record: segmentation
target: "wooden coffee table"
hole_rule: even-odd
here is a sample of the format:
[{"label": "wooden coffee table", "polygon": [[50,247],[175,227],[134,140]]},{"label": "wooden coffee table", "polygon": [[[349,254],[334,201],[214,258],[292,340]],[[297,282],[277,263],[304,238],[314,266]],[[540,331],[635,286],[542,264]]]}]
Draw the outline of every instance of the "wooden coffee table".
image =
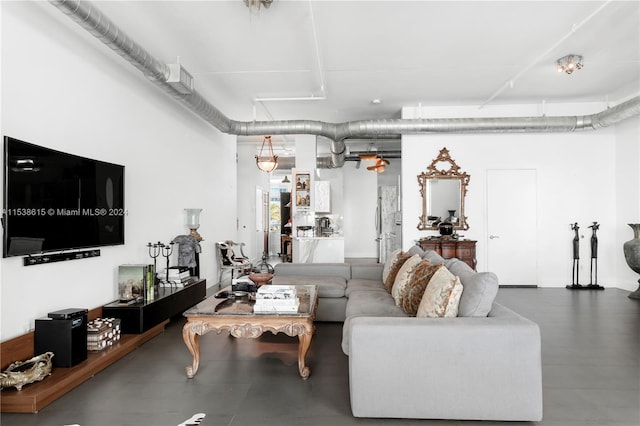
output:
[{"label": "wooden coffee table", "polygon": [[[283,333],[292,337],[297,336],[299,340],[298,351],[298,365],[300,376],[306,380],[310,374],[310,369],[306,364],[306,356],[315,330],[314,323],[318,300],[317,295],[317,285],[298,285],[297,292],[300,302],[298,313],[253,313],[253,300],[250,296],[234,297],[227,299],[211,296],[183,313],[187,321],[183,328],[183,339],[192,356],[192,364],[186,367],[186,374],[188,378],[193,378],[199,368],[200,358],[200,347],[198,337],[214,330],[219,334],[227,331],[236,338],[257,338],[267,330],[274,334]],[[224,290],[230,292],[230,287]]]}]

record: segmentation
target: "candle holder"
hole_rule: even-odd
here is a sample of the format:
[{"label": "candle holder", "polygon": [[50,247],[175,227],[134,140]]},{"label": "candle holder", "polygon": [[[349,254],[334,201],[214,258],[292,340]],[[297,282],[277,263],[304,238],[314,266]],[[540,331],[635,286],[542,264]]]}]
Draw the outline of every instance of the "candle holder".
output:
[{"label": "candle holder", "polygon": [[157,243],[153,243],[153,245],[150,241],[147,245],[149,252],[149,257],[153,258],[154,270],[153,272],[154,276],[154,287],[160,282],[157,276],[157,258],[160,256],[162,248],[165,245],[159,241]]},{"label": "candle holder", "polygon": [[185,208],[186,216],[186,225],[190,230],[190,235],[195,238],[195,240],[199,242],[203,240],[201,236],[196,230],[200,227],[199,218],[200,213],[204,209],[194,208]]},{"label": "candle holder", "polygon": [[165,282],[168,283],[170,282],[168,278],[169,272],[169,265],[170,261],[169,259],[173,251],[174,244],[175,243],[171,242],[167,245],[163,244],[161,246],[161,252],[162,256],[166,258],[165,278]]}]

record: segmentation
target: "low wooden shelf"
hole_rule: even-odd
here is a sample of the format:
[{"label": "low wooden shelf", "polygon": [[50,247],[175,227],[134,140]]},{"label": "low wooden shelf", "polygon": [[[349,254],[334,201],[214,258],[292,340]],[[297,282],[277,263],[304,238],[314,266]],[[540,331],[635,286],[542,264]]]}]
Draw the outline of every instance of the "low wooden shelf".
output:
[{"label": "low wooden shelf", "polygon": [[[114,345],[102,351],[88,354],[87,360],[69,368],[54,368],[51,375],[42,381],[26,385],[19,392],[14,388],[2,389],[0,396],[1,412],[28,413],[35,413],[54,401],[163,331],[170,318],[183,312],[206,297],[206,280],[202,279],[186,287],[160,289],[155,300],[122,307],[113,303],[90,310],[88,314],[88,321],[100,316],[121,318],[122,338]],[[3,371],[12,361],[30,359],[34,354],[34,333],[30,332],[26,334],[2,343],[0,352]]]},{"label": "low wooden shelf", "polygon": [[26,385],[19,392],[15,388],[3,389],[0,396],[1,411],[16,413],[35,413],[90,378],[94,375],[134,350],[141,345],[162,332],[169,320],[167,319],[144,333],[132,335],[124,334],[116,344],[102,351],[95,353],[89,353],[86,360],[75,366],[68,368],[54,368],[51,375],[42,381]]}]

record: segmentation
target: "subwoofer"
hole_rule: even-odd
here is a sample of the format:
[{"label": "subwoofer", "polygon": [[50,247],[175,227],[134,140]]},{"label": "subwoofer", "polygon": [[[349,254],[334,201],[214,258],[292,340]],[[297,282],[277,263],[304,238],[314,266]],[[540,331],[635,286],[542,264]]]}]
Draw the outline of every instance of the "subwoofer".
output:
[{"label": "subwoofer", "polygon": [[36,356],[49,351],[55,353],[52,361],[53,367],[71,367],[87,359],[87,317],[88,311],[85,309],[68,309],[60,311],[52,312],[48,314],[48,318],[35,319],[34,350]]}]

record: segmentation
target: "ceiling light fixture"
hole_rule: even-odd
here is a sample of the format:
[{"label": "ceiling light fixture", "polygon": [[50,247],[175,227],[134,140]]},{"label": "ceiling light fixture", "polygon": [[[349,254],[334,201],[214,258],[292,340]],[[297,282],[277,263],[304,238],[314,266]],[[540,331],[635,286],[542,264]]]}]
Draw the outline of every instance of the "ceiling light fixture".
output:
[{"label": "ceiling light fixture", "polygon": [[[262,146],[259,155],[255,155],[257,167],[261,170],[265,172],[270,173],[278,167],[277,156],[274,155],[271,139],[271,136],[265,136],[263,140]],[[265,147],[265,143],[269,144],[268,145],[268,155],[263,155]]]},{"label": "ceiling light fixture", "polygon": [[583,60],[582,56],[573,54],[569,54],[557,60],[557,71],[560,73],[564,72],[568,74],[572,74],[574,70],[579,69],[583,67],[582,59]]},{"label": "ceiling light fixture", "polygon": [[292,182],[287,178],[289,177],[285,175],[284,179],[280,182],[283,183],[288,183]]},{"label": "ceiling light fixture", "polygon": [[367,170],[374,171],[377,173],[381,173],[385,171],[386,167],[386,165],[390,164],[389,161],[381,157],[379,157],[373,166],[369,166],[368,165]]},{"label": "ceiling light fixture", "polygon": [[252,14],[259,14],[261,5],[262,6],[266,8],[269,8],[273,1],[274,0],[244,0],[245,5],[247,6]]},{"label": "ceiling light fixture", "polygon": [[368,152],[358,154],[361,160],[366,161],[373,161],[377,159],[378,157],[378,153],[376,148],[374,151],[374,145],[373,143],[369,143],[368,150]]}]

